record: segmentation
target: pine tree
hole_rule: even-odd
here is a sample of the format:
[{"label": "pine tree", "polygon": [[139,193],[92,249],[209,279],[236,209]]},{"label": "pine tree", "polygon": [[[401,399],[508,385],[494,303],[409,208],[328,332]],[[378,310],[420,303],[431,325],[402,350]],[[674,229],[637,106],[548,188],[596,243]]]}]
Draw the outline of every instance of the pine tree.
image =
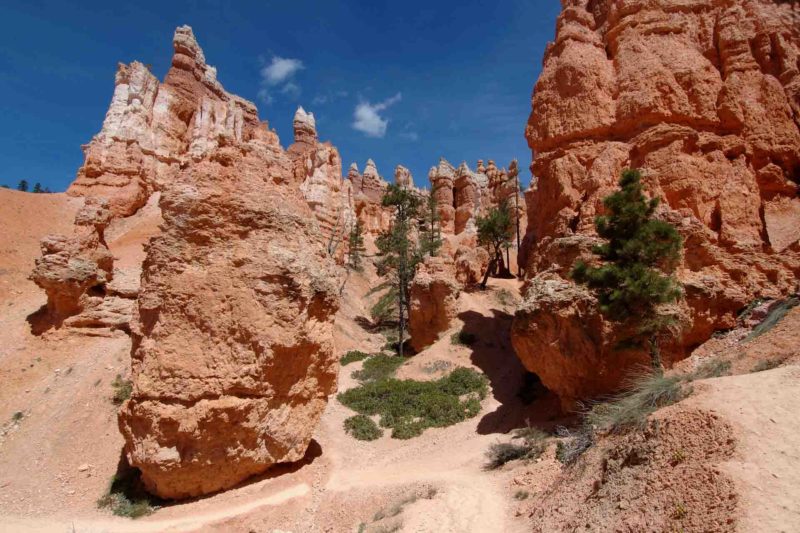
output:
[{"label": "pine tree", "polygon": [[419,251],[411,237],[411,230],[419,215],[420,199],[414,191],[392,184],[387,189],[382,199],[382,206],[394,208],[394,215],[391,228],[380,235],[376,240],[379,258],[376,264],[378,274],[387,280],[378,288],[387,290],[373,308],[373,317],[380,311],[395,308],[398,314],[398,353],[402,357],[406,325],[406,316],[410,309],[409,299],[410,287],[417,265],[421,258]]},{"label": "pine tree", "polygon": [[420,252],[423,256],[426,255],[436,256],[442,245],[440,219],[435,198],[432,192],[428,196],[422,221],[422,232],[420,236]]},{"label": "pine tree", "polygon": [[43,193],[43,190],[40,183],[38,182],[37,181],[34,185],[32,192],[35,193]]},{"label": "pine tree", "polygon": [[595,218],[597,234],[607,242],[594,248],[593,252],[603,263],[599,266],[590,266],[582,260],[575,263],[571,275],[576,282],[587,285],[597,295],[601,312],[611,320],[636,326],[636,332],[631,341],[647,344],[653,368],[657,373],[662,371],[659,344],[659,336],[676,324],[675,318],[659,312],[659,305],[676,301],[681,297],[681,291],[673,274],[682,250],[682,239],[675,227],[666,222],[654,219],[653,215],[659,203],[659,198],[647,199],[642,192],[641,175],[638,170],[625,170],[619,183],[620,189],[603,199],[608,215]]},{"label": "pine tree", "polygon": [[476,221],[478,233],[478,243],[490,249],[491,258],[480,287],[485,290],[489,275],[499,268],[506,273],[509,272],[503,261],[503,249],[510,246],[513,235],[513,219],[507,201],[503,201],[498,207],[492,208],[485,217],[477,216]]},{"label": "pine tree", "polygon": [[17,189],[18,191],[27,192],[29,187],[28,184],[27,180],[22,179],[18,184]]},{"label": "pine tree", "polygon": [[363,225],[360,220],[357,220],[350,232],[348,241],[349,245],[349,267],[359,272],[363,270],[362,261],[362,255],[365,250],[363,235]]}]

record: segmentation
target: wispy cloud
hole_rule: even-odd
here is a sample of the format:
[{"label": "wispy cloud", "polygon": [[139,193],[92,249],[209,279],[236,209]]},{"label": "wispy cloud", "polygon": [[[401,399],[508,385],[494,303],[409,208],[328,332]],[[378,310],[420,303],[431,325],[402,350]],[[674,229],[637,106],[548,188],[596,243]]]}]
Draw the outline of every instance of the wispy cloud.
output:
[{"label": "wispy cloud", "polygon": [[419,136],[417,132],[413,131],[403,131],[405,132],[401,132],[399,136],[404,139],[409,141],[416,142],[419,140]]},{"label": "wispy cloud", "polygon": [[261,78],[260,87],[258,94],[258,98],[267,105],[274,101],[273,93],[273,89],[277,89],[282,94],[296,98],[301,92],[300,87],[294,80],[296,74],[305,67],[301,60],[276,56],[272,56],[270,63],[263,66],[260,71]]},{"label": "wispy cloud", "polygon": [[344,90],[337,91],[325,94],[320,94],[314,97],[312,101],[312,105],[323,105],[336,100],[349,96],[349,91]]},{"label": "wispy cloud", "polygon": [[376,104],[372,104],[368,101],[364,101],[358,104],[354,111],[354,117],[353,128],[364,133],[367,137],[382,138],[386,135],[389,119],[382,117],[381,113],[402,99],[402,94],[398,93],[384,101]]}]

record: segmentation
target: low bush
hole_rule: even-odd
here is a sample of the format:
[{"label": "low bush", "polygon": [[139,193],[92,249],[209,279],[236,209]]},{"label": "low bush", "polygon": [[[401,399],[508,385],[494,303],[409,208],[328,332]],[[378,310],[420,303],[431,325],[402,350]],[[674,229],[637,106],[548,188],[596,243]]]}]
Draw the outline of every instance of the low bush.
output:
[{"label": "low bush", "polygon": [[96,501],[99,508],[108,508],[114,515],[132,518],[137,518],[151,514],[157,509],[158,500],[147,493],[141,482],[139,470],[124,464],[112,478],[106,494]]},{"label": "low bush", "polygon": [[773,307],[762,322],[755,327],[745,340],[751,340],[769,331],[793,308],[800,305],[800,297],[796,296],[791,296]]},{"label": "low bush", "polygon": [[515,493],[514,498],[519,501],[526,500],[529,496],[529,491],[520,490]]},{"label": "low bush", "polygon": [[705,362],[689,376],[689,379],[705,379],[725,376],[730,374],[731,366],[732,366],[730,361],[717,358],[713,358]]},{"label": "low bush", "polygon": [[509,462],[514,460],[525,459],[529,460],[538,458],[544,451],[546,447],[546,441],[549,436],[541,430],[531,427],[514,430],[512,439],[519,442],[510,442],[504,443],[500,442],[492,444],[486,454],[488,461],[486,465],[486,469],[491,470],[499,468]]},{"label": "low bush", "polygon": [[[427,428],[449,426],[477,415],[480,410],[480,401],[485,398],[488,391],[488,379],[472,369],[458,368],[448,375],[437,380],[424,382],[383,377],[375,380],[366,380],[362,385],[339,394],[338,398],[341,403],[360,414],[370,416],[380,415],[380,426],[392,429],[392,438],[407,439],[420,435]],[[379,356],[367,360],[368,363]]]},{"label": "low bush", "polygon": [[785,358],[781,357],[777,358],[762,360],[760,361],[753,367],[752,372],[756,373],[773,369],[779,367],[785,360]]},{"label": "low bush", "polygon": [[358,440],[367,441],[372,441],[381,437],[383,432],[372,419],[365,415],[359,414],[346,419],[344,422],[344,428],[346,432]]},{"label": "low bush", "polygon": [[121,375],[117,374],[111,385],[113,389],[112,402],[117,405],[121,405],[125,401],[130,398],[132,391],[132,384],[131,380],[122,378]]},{"label": "low bush", "polygon": [[391,356],[382,354],[378,354],[367,359],[364,363],[362,369],[352,373],[352,377],[363,383],[366,382],[382,380],[392,376],[395,372],[406,360],[398,356]]},{"label": "low bush", "polygon": [[24,413],[20,411],[18,411],[12,414],[12,422],[17,422],[21,421],[24,417]]},{"label": "low bush", "polygon": [[352,350],[343,355],[340,360],[340,364],[343,366],[366,359],[371,355],[357,350]]},{"label": "low bush", "polygon": [[458,332],[453,334],[451,337],[451,344],[455,345],[470,346],[475,343],[476,337],[474,334],[466,332],[463,329]]},{"label": "low bush", "polygon": [[584,422],[576,429],[571,430],[563,427],[559,428],[557,432],[558,436],[562,438],[557,444],[556,453],[556,457],[562,464],[569,465],[573,463],[587,450],[594,444],[595,438],[593,429]]}]

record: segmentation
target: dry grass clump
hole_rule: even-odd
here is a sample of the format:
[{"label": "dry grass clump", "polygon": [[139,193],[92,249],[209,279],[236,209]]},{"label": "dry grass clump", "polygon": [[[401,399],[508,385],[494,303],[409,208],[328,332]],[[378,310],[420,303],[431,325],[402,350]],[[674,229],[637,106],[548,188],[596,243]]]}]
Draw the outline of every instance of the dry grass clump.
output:
[{"label": "dry grass clump", "polygon": [[112,401],[115,405],[120,405],[130,398],[132,391],[132,381],[128,379],[123,379],[121,375],[117,374],[111,385],[113,390]]},{"label": "dry grass clump", "polygon": [[498,469],[509,462],[522,459],[527,460],[537,459],[545,450],[549,435],[537,428],[531,427],[526,427],[514,430],[512,440],[516,440],[519,442],[499,442],[491,444],[485,455],[488,461],[485,467],[488,470]]}]

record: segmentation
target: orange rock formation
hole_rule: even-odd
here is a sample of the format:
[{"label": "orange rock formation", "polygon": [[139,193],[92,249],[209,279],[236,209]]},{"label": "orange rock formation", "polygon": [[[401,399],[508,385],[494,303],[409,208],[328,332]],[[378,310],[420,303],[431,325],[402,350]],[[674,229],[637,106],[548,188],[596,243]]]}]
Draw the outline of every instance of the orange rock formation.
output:
[{"label": "orange rock formation", "polygon": [[680,271],[690,318],[680,342],[666,354],[668,361],[680,358],[718,329],[732,327],[737,313],[756,297],[783,295],[795,287],[800,269],[800,200],[797,196],[800,156],[800,14],[797,4],[767,0],[680,2],[673,0],[602,1],[572,0],[563,3],[555,41],[548,46],[543,71],[536,85],[526,134],[534,156],[532,171],[538,179],[527,195],[528,229],[520,260],[530,278],[525,302],[514,323],[514,345],[523,363],[569,404],[575,399],[616,390],[630,362],[630,356],[613,349],[599,330],[607,327],[593,303],[576,295],[567,274],[578,255],[587,254],[596,238],[592,220],[602,212],[602,198],[612,191],[624,167],[642,168],[649,193],[664,200],[659,216],[674,223],[685,237],[685,252]]}]

